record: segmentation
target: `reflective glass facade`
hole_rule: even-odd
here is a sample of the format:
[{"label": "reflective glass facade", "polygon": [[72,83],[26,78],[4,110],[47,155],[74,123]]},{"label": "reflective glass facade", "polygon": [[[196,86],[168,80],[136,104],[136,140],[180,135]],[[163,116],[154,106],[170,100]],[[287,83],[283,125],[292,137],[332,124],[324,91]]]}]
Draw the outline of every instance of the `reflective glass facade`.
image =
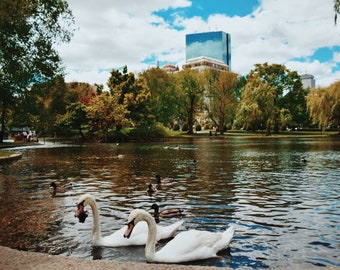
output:
[{"label": "reflective glass facade", "polygon": [[204,56],[216,59],[222,61],[229,66],[229,71],[231,66],[231,44],[230,46],[231,41],[230,34],[226,33],[222,31],[215,32],[210,32],[190,34],[186,34],[186,60],[199,57]]}]

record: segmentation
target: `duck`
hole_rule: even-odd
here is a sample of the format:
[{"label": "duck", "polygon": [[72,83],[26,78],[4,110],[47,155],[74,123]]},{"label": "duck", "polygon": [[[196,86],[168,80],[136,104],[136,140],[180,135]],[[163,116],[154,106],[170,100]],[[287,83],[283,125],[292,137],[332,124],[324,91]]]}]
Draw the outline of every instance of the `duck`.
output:
[{"label": "duck", "polygon": [[[121,229],[117,230],[110,235],[102,237],[101,232],[100,218],[100,214],[97,206],[95,198],[90,194],[84,194],[79,198],[76,210],[74,216],[78,218],[80,223],[84,223],[88,215],[88,212],[84,210],[86,206],[90,206],[92,210],[93,217],[92,230],[92,246],[112,247],[116,247],[138,245],[145,245],[147,240],[148,228],[146,222],[140,223],[138,227],[136,227],[137,230],[135,235],[129,239],[124,239],[124,233],[128,227],[124,225]],[[179,221],[167,226],[157,226],[157,233],[155,237],[156,241],[171,238],[183,223],[183,221]]]},{"label": "duck", "polygon": [[159,224],[159,219],[160,217],[165,218],[182,217],[184,216],[183,211],[182,209],[178,208],[170,208],[159,211],[159,207],[158,204],[154,203],[151,207],[154,211],[154,218],[157,224],[158,222]]},{"label": "duck", "polygon": [[145,253],[146,261],[152,263],[180,263],[212,258],[217,256],[217,252],[227,248],[231,241],[234,235],[234,228],[231,226],[223,232],[214,232],[194,230],[183,231],[179,233],[163,247],[160,250],[156,251],[156,244],[157,226],[155,221],[149,213],[141,209],[133,209],[128,218],[128,227],[124,234],[124,237],[129,238],[131,236],[135,226],[142,221],[146,221],[148,228],[148,239],[145,248]]},{"label": "duck", "polygon": [[171,184],[172,180],[171,178],[163,178],[158,174],[154,177],[156,177],[157,184],[160,185],[165,184],[163,185]]},{"label": "duck", "polygon": [[308,160],[304,157],[302,157],[301,160],[301,162],[306,163],[307,161]]},{"label": "duck", "polygon": [[157,188],[153,185],[151,183],[148,185],[147,194],[150,196],[157,192]]},{"label": "duck", "polygon": [[54,182],[51,182],[50,185],[51,190],[52,188],[51,195],[52,193],[52,197],[56,196],[57,193],[64,193],[73,188],[73,184],[71,183],[69,183],[59,186]]}]

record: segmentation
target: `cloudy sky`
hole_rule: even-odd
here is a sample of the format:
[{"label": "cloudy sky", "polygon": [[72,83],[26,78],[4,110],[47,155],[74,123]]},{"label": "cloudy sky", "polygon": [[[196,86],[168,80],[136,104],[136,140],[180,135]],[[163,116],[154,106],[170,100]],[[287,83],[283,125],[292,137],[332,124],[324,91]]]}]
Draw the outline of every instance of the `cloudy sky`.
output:
[{"label": "cloudy sky", "polygon": [[299,75],[308,73],[314,75],[317,86],[327,86],[340,79],[340,22],[334,26],[333,0],[143,0],[68,0],[76,21],[76,31],[72,41],[58,48],[66,66],[66,82],[74,81],[103,84],[105,88],[112,69],[118,69],[125,65],[133,72],[140,72],[157,64],[161,66],[169,62],[180,67],[185,63],[185,34],[213,31],[224,31],[231,34],[231,65],[232,71],[244,76],[258,63],[281,63],[291,70],[298,71]]}]

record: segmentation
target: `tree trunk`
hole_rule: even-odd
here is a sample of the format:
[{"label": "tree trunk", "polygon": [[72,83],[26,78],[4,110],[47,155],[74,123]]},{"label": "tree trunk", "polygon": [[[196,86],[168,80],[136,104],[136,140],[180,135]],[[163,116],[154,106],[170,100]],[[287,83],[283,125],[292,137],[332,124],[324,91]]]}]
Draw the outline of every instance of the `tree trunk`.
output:
[{"label": "tree trunk", "polygon": [[225,134],[224,133],[224,115],[220,115],[219,120],[218,128],[221,135]]},{"label": "tree trunk", "polygon": [[6,104],[4,100],[2,102],[1,122],[0,139],[0,143],[3,143],[5,131],[5,126],[6,110]]},{"label": "tree trunk", "polygon": [[188,113],[188,134],[192,134],[194,133],[193,130],[194,118],[193,120],[194,116],[194,111],[193,100],[190,105],[190,107]]}]

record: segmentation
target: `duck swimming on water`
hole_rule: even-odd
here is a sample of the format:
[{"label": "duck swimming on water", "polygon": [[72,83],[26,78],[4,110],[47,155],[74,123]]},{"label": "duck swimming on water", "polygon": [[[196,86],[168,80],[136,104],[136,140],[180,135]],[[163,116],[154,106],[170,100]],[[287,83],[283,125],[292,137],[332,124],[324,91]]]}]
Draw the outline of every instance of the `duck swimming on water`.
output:
[{"label": "duck swimming on water", "polygon": [[184,216],[183,210],[179,208],[170,208],[159,211],[159,207],[158,204],[154,203],[151,207],[154,211],[154,216],[156,223],[159,223],[159,217],[163,218],[167,218],[182,217]]},{"label": "duck swimming on water", "polygon": [[56,196],[57,193],[64,193],[73,188],[73,187],[72,183],[68,183],[60,186],[56,186],[58,185],[54,182],[51,182],[50,184],[50,188],[52,188],[52,197]]}]

